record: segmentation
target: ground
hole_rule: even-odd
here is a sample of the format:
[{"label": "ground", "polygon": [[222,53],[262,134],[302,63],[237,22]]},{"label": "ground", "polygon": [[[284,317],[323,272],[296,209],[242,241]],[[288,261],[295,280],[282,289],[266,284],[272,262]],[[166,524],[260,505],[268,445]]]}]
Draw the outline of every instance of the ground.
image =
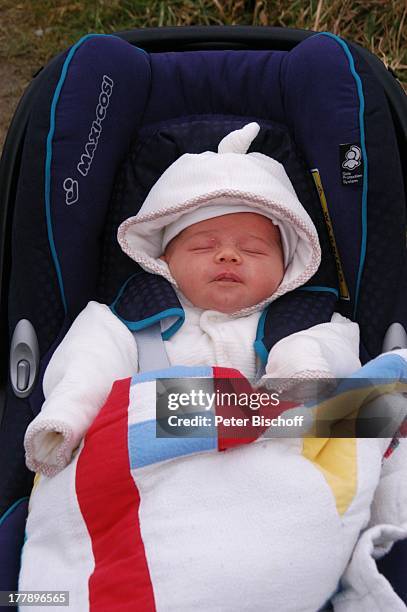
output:
[{"label": "ground", "polygon": [[279,0],[196,0],[91,0],[0,0],[0,153],[11,120],[19,100],[37,70],[58,52],[68,47],[88,32],[114,32],[140,27],[208,25],[245,25],[291,27],[316,31],[328,31],[360,44],[373,52],[396,73],[405,88],[407,83],[407,9],[405,2],[397,0]]},{"label": "ground", "polygon": [[0,153],[2,150],[5,138],[13,115],[19,101],[24,91],[30,82],[35,70],[34,62],[25,54],[11,53],[10,37],[14,37],[14,33],[16,28],[15,13],[9,10],[7,6],[2,6],[2,0],[0,0],[0,112]]},{"label": "ground", "polygon": [[0,83],[2,84],[0,90],[0,152],[2,149],[3,145],[9,125],[19,100],[30,81],[31,75],[27,73],[25,66],[19,66],[9,62],[2,61],[0,64]]}]

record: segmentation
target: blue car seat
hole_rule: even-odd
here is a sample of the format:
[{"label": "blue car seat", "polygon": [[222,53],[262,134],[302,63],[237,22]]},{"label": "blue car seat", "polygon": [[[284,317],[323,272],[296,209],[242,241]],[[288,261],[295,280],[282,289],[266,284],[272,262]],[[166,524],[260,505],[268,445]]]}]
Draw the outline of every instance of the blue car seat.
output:
[{"label": "blue car seat", "polygon": [[[158,31],[134,31],[115,36],[88,35],[56,58],[37,76],[21,102],[8,136],[0,168],[2,222],[1,285],[2,365],[0,451],[0,590],[15,590],[32,474],[25,469],[23,444],[24,430],[43,405],[42,378],[49,359],[79,312],[92,298],[105,303],[132,329],[142,329],[171,310],[178,318],[168,333],[175,333],[182,323],[182,308],[167,280],[146,273],[122,253],[116,241],[117,227],[124,219],[136,213],[157,177],[182,154],[214,150],[224,134],[256,120],[262,128],[252,147],[283,162],[300,199],[314,221],[320,236],[324,263],[306,286],[277,300],[262,313],[254,348],[264,363],[273,344],[286,335],[330,319],[335,310],[358,322],[361,330],[360,356],[363,364],[380,353],[388,330],[397,336],[392,346],[406,346],[407,310],[405,187],[402,179],[406,164],[407,104],[400,86],[369,53],[329,33],[282,31],[272,28],[165,28]],[[378,564],[406,603],[406,584],[401,580],[407,566],[407,547],[402,542]]]}]

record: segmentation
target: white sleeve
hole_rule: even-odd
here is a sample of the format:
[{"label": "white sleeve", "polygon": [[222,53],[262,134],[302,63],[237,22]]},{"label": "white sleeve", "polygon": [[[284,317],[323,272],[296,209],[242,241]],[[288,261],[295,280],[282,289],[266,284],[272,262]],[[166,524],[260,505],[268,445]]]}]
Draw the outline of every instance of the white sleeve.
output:
[{"label": "white sleeve", "polygon": [[317,325],[289,336],[277,342],[270,352],[266,368],[266,375],[283,379],[307,377],[322,378],[326,377],[337,378],[344,378],[358,370],[361,366],[359,358],[359,328],[357,324],[335,312],[330,322]]},{"label": "white sleeve", "polygon": [[131,333],[110,310],[106,305],[91,301],[75,320],[64,339],[53,355],[44,375],[43,386],[45,401],[39,414],[31,423],[27,429],[24,442],[26,453],[26,462],[29,469],[41,472],[47,476],[53,476],[66,466],[71,459],[72,453],[89,428],[104,403],[115,380],[126,378],[136,373],[138,366],[137,345]]}]

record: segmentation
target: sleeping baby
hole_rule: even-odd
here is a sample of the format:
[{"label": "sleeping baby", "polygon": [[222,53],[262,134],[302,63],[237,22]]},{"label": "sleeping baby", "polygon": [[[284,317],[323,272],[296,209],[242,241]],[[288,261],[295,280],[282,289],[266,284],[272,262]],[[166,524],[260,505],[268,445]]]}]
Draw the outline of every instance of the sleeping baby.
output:
[{"label": "sleeping baby", "polygon": [[[139,407],[149,394],[140,390],[154,378],[139,374],[138,351],[133,335],[106,305],[91,301],[75,321],[53,356],[43,379],[45,402],[41,412],[28,427],[25,439],[27,467],[42,474],[32,492],[19,589],[70,589],[73,610],[88,610],[101,597],[100,609],[185,610],[257,610],[317,612],[331,601],[336,612],[406,609],[372,562],[373,549],[384,554],[395,540],[407,537],[407,516],[401,517],[401,496],[407,496],[406,489],[397,484],[404,469],[405,448],[396,452],[385,467],[385,486],[381,484],[382,459],[390,440],[261,438],[229,449],[194,447],[194,451],[162,450],[151,460],[156,443],[151,437],[145,460],[139,462],[153,412]],[[184,311],[185,321],[164,343],[170,367],[185,366],[191,373],[207,366],[238,370],[246,379],[254,379],[258,366],[253,346],[262,311],[273,301],[306,283],[316,272],[322,259],[317,232],[281,164],[264,154],[246,152],[260,129],[254,122],[225,136],[216,152],[183,155],[167,169],[152,188],[138,214],[121,223],[117,237],[123,250],[147,272],[160,275],[172,283]],[[134,543],[109,565],[115,544],[113,524],[105,525],[106,558],[101,560],[99,543],[100,525],[93,530],[94,505],[98,515],[109,514],[101,499],[110,489],[104,479],[99,500],[86,504],[97,488],[97,475],[83,488],[83,465],[101,421],[122,391],[121,380],[131,380],[126,426],[130,461],[128,469],[138,497],[129,529],[137,529],[138,536],[120,534]],[[358,325],[335,312],[331,321],[281,339],[270,351],[264,376],[257,384],[267,386],[271,378],[299,381],[303,379],[324,380],[349,377],[360,368]],[[126,582],[125,599],[115,608],[110,600],[102,600],[110,580],[127,581],[126,567],[136,568],[132,590]],[[100,430],[108,435],[105,450],[114,458],[116,444],[105,423]],[[383,486],[387,496],[398,496],[384,512],[381,500]],[[122,497],[113,486],[115,500]]]}]

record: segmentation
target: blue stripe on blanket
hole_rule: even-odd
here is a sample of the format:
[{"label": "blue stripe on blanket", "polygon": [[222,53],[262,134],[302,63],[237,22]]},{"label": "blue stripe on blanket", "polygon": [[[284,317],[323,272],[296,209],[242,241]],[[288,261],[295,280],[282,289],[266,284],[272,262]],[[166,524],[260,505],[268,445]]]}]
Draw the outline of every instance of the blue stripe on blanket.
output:
[{"label": "blue stripe on blanket", "polygon": [[376,358],[366,364],[355,373],[352,378],[358,377],[359,378],[369,378],[401,380],[407,378],[407,363],[404,358],[397,354],[387,353]]},{"label": "blue stripe on blanket", "polygon": [[333,397],[346,392],[365,388],[381,386],[399,382],[405,384],[407,383],[407,362],[399,355],[389,353],[378,357],[366,364],[348,378],[342,379],[332,396]]},{"label": "blue stripe on blanket", "polygon": [[[179,436],[158,438],[156,429],[157,423],[154,418],[146,421],[130,425],[128,435],[129,460],[131,469],[144,467],[159,462],[195,453],[213,451],[217,449],[217,439],[216,432],[205,427],[204,437],[196,437],[200,433],[195,431],[194,437]],[[131,385],[135,386],[139,383],[154,381],[158,379],[195,378],[213,378],[213,369],[209,366],[173,366],[162,369],[138,374],[132,377]]]},{"label": "blue stripe on blanket", "polygon": [[172,366],[159,370],[155,370],[143,373],[137,374],[132,377],[131,384],[133,385],[139,383],[151,381],[162,378],[198,378],[213,377],[213,371],[212,367],[206,366]]},{"label": "blue stripe on blanket", "polygon": [[156,420],[150,420],[144,422],[131,425],[128,432],[128,442],[130,465],[130,469],[140,468],[163,461],[195,453],[212,451],[217,450],[217,436],[210,436],[202,438],[192,437],[156,438]]}]

